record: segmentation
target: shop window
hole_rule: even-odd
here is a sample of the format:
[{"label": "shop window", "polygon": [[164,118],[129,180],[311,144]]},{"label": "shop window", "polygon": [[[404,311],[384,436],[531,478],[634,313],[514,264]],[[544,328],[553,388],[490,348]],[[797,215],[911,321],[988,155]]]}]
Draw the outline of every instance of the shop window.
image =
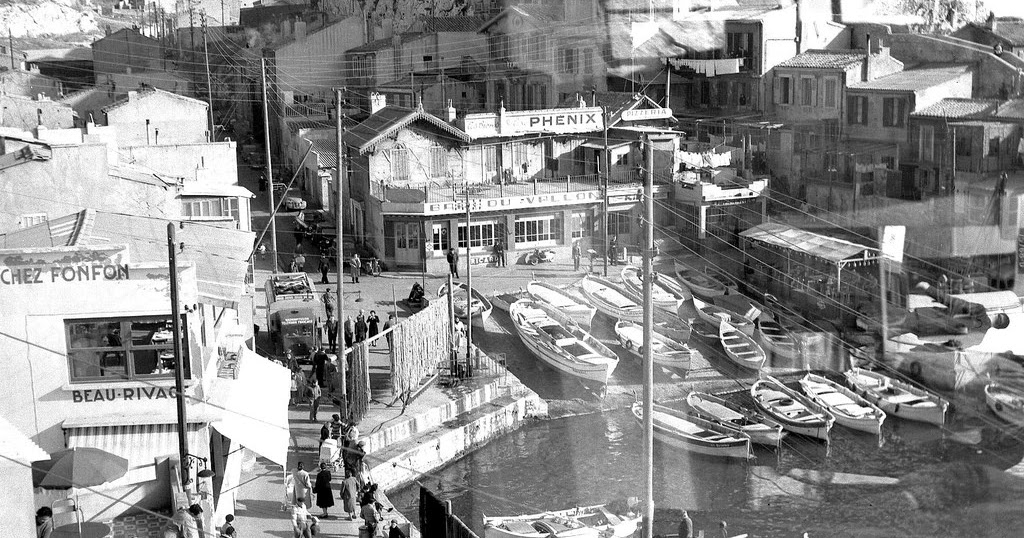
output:
[{"label": "shop window", "polygon": [[628,212],[608,212],[608,233],[610,237],[627,236],[631,233],[631,219]]},{"label": "shop window", "polygon": [[[132,317],[65,320],[65,329],[70,378],[71,382],[148,379],[174,376],[174,360],[171,316]],[[182,347],[185,376],[189,376],[188,344],[184,316],[182,316],[183,341]]]},{"label": "shop window", "polygon": [[570,232],[573,239],[593,236],[594,228],[594,220],[590,211],[574,211],[571,215]]},{"label": "shop window", "polygon": [[515,224],[515,241],[516,245],[530,246],[543,243],[548,244],[553,244],[561,239],[561,220],[560,215],[550,215],[530,217],[517,217]]},{"label": "shop window", "polygon": [[882,118],[883,126],[892,127],[902,127],[905,125],[906,107],[906,100],[901,98],[883,98],[883,114]]},{"label": "shop window", "polygon": [[[473,222],[469,228],[469,241],[468,246],[471,248],[488,247],[494,244],[496,235],[495,230],[496,224],[492,221],[484,222]],[[458,248],[467,248],[466,228],[466,224],[459,224],[458,229]]]},{"label": "shop window", "polygon": [[448,228],[447,224],[433,224],[432,229],[432,250],[437,251],[447,251],[450,247]]}]

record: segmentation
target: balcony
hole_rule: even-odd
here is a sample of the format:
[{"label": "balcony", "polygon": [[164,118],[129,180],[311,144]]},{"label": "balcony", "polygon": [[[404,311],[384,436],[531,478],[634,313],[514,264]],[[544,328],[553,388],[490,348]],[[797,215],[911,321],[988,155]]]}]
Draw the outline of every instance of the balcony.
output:
[{"label": "balcony", "polygon": [[[389,214],[424,215],[459,214],[464,213],[467,193],[472,211],[493,211],[542,206],[549,207],[601,202],[601,177],[597,174],[583,175],[571,175],[552,178],[505,182],[469,183],[468,188],[465,183],[441,180],[429,182],[391,185],[380,182],[371,182],[371,195],[382,201],[382,213]],[[617,174],[609,179],[608,188],[609,198],[620,199],[625,202],[634,201],[643,186],[638,175],[634,172]],[[665,198],[671,190],[671,183],[656,179],[655,190],[659,198]]]},{"label": "balcony", "polygon": [[732,176],[725,178],[706,179],[694,172],[676,173],[675,194],[677,199],[703,205],[727,205],[744,202],[766,195],[769,182],[768,177],[763,177],[749,180],[738,176]]}]

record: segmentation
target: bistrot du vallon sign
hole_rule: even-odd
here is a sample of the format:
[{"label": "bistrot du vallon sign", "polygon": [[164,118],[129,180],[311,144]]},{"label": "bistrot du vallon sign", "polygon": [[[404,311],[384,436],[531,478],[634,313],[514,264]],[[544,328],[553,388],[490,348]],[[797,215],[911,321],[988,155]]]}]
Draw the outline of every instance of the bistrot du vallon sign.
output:
[{"label": "bistrot du vallon sign", "polygon": [[8,286],[99,281],[130,280],[128,264],[96,263],[82,263],[80,264],[25,266],[0,268],[0,286]]},{"label": "bistrot du vallon sign", "polygon": [[[478,212],[519,209],[530,207],[549,207],[601,201],[600,191],[577,191],[575,192],[543,194],[526,196],[482,199],[470,199],[470,211]],[[465,211],[465,201],[460,201],[425,203],[424,214],[429,215],[436,215],[463,212]]]}]

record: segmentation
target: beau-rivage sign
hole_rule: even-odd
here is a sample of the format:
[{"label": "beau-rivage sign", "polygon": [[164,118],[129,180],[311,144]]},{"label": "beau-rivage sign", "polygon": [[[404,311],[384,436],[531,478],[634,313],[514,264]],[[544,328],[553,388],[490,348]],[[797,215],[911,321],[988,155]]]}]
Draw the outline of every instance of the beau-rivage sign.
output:
[{"label": "beau-rivage sign", "polygon": [[32,265],[13,267],[0,267],[0,284],[5,286],[96,281],[130,280],[128,264],[96,263],[80,263],[78,264],[54,264]]}]

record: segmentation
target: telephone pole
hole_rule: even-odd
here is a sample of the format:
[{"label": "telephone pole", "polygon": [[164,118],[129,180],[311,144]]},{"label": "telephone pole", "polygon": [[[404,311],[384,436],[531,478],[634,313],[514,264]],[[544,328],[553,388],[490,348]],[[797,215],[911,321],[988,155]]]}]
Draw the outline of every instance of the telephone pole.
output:
[{"label": "telephone pole", "polygon": [[[342,110],[342,89],[335,89],[336,107],[337,165],[335,188],[336,230],[336,248],[337,300],[339,332],[344,335],[345,312],[344,307],[343,282],[344,271],[343,238],[343,180],[347,166],[344,159],[343,127]],[[340,355],[339,370],[341,377],[341,385],[340,406],[344,420],[348,420],[347,381],[347,361],[344,357],[345,347],[343,337],[342,346],[343,351]]]},{"label": "telephone pole", "polygon": [[181,478],[182,484],[187,484],[189,480],[187,429],[187,413],[185,403],[184,371],[182,345],[182,337],[179,308],[178,279],[176,257],[177,252],[176,229],[175,222],[168,222],[167,227],[171,308],[173,339],[173,350],[175,365],[175,393],[177,413],[178,438]]},{"label": "telephone pole", "polygon": [[265,150],[266,165],[265,172],[267,179],[271,236],[271,245],[273,264],[273,273],[277,273],[279,268],[275,212],[275,204],[273,188],[273,174],[271,162],[271,155],[267,90],[266,69],[266,61],[264,57],[261,61],[262,94]]},{"label": "telephone pole", "polygon": [[215,142],[214,104],[210,71],[207,38],[207,20],[205,10],[201,16],[203,32],[203,39],[205,63],[206,78],[208,93],[209,131],[208,142]]}]

